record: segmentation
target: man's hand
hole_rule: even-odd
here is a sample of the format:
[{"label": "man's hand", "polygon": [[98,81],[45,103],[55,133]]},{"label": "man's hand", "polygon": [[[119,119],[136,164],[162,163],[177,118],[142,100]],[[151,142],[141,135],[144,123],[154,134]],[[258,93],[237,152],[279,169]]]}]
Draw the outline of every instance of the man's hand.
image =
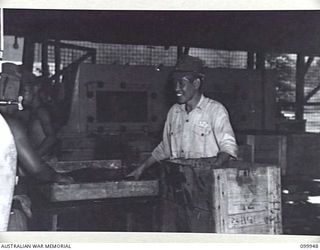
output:
[{"label": "man's hand", "polygon": [[127,179],[134,178],[134,180],[138,180],[141,176],[144,171],[151,166],[156,162],[155,158],[152,157],[154,156],[150,156],[149,158],[136,169],[130,173],[126,176]]},{"label": "man's hand", "polygon": [[228,153],[223,152],[219,152],[218,156],[217,156],[216,160],[213,164],[213,168],[222,168],[225,163],[229,161],[231,157],[230,156]]},{"label": "man's hand", "polygon": [[139,180],[141,176],[142,175],[145,168],[145,165],[143,164],[141,165],[133,171],[127,175],[126,176],[127,179],[129,179],[133,178],[135,180]]}]

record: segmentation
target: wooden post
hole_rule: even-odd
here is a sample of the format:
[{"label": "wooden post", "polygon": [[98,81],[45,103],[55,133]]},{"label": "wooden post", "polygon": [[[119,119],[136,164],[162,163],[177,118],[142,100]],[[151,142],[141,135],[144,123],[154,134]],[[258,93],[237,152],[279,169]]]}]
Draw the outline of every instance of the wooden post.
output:
[{"label": "wooden post", "polygon": [[48,45],[46,41],[44,41],[42,42],[41,59],[42,75],[46,78],[50,77],[49,76],[49,72],[48,59]]},{"label": "wooden post", "polygon": [[60,44],[58,40],[56,40],[55,43],[54,48],[55,64],[55,76],[56,74],[55,80],[55,84],[59,83],[60,81],[60,66],[61,62],[60,49]]},{"label": "wooden post", "polygon": [[182,46],[177,46],[177,60],[180,58],[183,53],[183,49]]},{"label": "wooden post", "polygon": [[184,53],[183,51],[184,55],[188,55],[189,53],[190,47],[184,47]]},{"label": "wooden post", "polygon": [[305,59],[304,55],[299,54],[297,55],[296,70],[296,97],[295,114],[296,120],[303,120],[304,108],[304,88],[305,80],[304,81],[305,74],[304,76],[305,68]]},{"label": "wooden post", "polygon": [[254,53],[252,52],[247,52],[247,69],[254,69]]},{"label": "wooden post", "polygon": [[92,64],[96,64],[96,50],[94,50],[90,53],[92,53],[91,58],[91,62]]},{"label": "wooden post", "polygon": [[261,128],[264,129],[267,127],[266,124],[266,105],[269,105],[267,104],[266,103],[266,97],[265,99],[266,92],[266,88],[265,84],[266,80],[265,67],[265,53],[260,52],[256,54],[256,69],[260,70],[261,72],[261,96],[262,100],[261,101],[262,105],[261,106]]},{"label": "wooden post", "polygon": [[259,70],[265,70],[265,54],[262,52],[260,52],[256,54],[256,68]]},{"label": "wooden post", "polygon": [[23,55],[22,62],[24,66],[25,69],[30,72],[34,72],[33,71],[34,53],[35,43],[33,40],[33,39],[26,37],[24,41]]}]

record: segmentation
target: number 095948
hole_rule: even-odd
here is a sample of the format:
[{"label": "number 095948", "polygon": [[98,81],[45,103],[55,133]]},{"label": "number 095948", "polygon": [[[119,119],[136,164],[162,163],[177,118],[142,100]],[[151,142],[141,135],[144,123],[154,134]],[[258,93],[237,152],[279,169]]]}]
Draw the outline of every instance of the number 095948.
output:
[{"label": "number 095948", "polygon": [[305,249],[314,248],[318,248],[318,244],[300,244],[300,248],[307,248]]}]

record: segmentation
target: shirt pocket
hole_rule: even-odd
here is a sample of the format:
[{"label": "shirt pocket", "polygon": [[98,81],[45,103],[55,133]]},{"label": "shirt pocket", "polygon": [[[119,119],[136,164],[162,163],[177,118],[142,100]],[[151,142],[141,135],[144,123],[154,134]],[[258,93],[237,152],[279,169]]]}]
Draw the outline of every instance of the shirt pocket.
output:
[{"label": "shirt pocket", "polygon": [[210,135],[212,131],[210,127],[205,127],[197,125],[194,125],[193,130],[192,128],[192,133],[193,131],[194,136],[205,139],[206,137]]}]

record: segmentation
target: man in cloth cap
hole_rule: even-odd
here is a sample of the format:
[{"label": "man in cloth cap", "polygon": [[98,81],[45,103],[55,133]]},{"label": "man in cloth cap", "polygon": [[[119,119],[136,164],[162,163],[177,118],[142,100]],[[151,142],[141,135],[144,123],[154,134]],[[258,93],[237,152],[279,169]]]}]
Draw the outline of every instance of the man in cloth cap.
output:
[{"label": "man in cloth cap", "polygon": [[[237,146],[233,130],[231,126],[228,113],[224,106],[218,102],[204,96],[201,89],[204,78],[203,69],[203,61],[195,57],[185,55],[178,60],[175,68],[171,75],[171,77],[176,95],[177,103],[172,106],[168,113],[163,133],[163,138],[159,145],[154,149],[150,157],[136,169],[127,176],[139,179],[143,172],[155,163],[168,159],[211,158],[210,163],[212,167],[219,167],[232,158],[237,158]],[[179,168],[175,168],[168,172],[169,182],[174,181],[172,188],[168,188],[163,195],[166,197],[163,201],[162,207],[163,213],[163,223],[160,231],[197,232],[212,232],[213,219],[211,213],[205,211],[211,211],[211,195],[207,185],[204,185],[203,179],[209,180],[211,176],[202,176],[202,173],[194,171],[192,167],[179,166]],[[200,204],[195,204],[194,201],[199,201],[206,209],[201,208]],[[176,204],[168,201],[173,197],[175,197]],[[172,211],[176,217],[171,218]]]},{"label": "man in cloth cap", "polygon": [[163,133],[163,139],[159,145],[153,150],[152,154],[145,162],[127,176],[138,179],[145,170],[155,163],[165,159],[188,158],[198,158],[217,157],[215,165],[220,166],[231,158],[237,158],[237,146],[233,130],[230,123],[228,112],[222,104],[206,97],[202,93],[201,89],[204,77],[202,72],[203,68],[203,61],[198,58],[186,55],[179,59],[171,76],[176,95],[177,103],[172,106],[168,113]]}]

